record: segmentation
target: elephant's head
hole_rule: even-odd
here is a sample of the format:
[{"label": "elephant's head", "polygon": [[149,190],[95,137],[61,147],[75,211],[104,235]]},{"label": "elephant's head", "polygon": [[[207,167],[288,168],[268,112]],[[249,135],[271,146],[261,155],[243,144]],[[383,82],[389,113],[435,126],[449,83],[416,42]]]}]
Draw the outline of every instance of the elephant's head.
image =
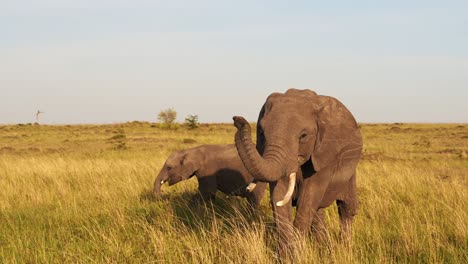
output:
[{"label": "elephant's head", "polygon": [[[257,124],[257,144],[255,148],[251,138],[250,124],[243,118],[238,116],[234,117],[234,124],[238,130],[235,137],[236,146],[240,156],[246,168],[254,177],[255,181],[262,181],[273,182],[291,174],[290,181],[295,181],[294,173],[298,171],[301,165],[311,160],[315,171],[318,171],[334,162],[339,162],[340,154],[348,148],[360,146],[361,138],[356,121],[344,105],[334,98],[326,96],[320,96],[309,90],[303,90],[289,89],[285,94],[275,93],[268,97],[260,112]],[[289,199],[293,192],[294,182],[290,182],[288,193],[285,198]]]},{"label": "elephant's head", "polygon": [[183,180],[189,179],[191,177],[195,175],[198,169],[197,164],[197,158],[194,152],[184,150],[173,152],[166,161],[163,167],[158,175],[155,180],[153,190],[154,194],[159,195],[161,194],[160,186],[167,182],[171,185],[175,184]]}]

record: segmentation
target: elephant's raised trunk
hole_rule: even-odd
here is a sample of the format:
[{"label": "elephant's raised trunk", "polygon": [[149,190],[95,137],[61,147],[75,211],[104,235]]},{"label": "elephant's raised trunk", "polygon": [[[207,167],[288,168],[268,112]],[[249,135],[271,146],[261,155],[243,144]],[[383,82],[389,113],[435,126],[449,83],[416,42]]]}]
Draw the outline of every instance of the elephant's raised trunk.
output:
[{"label": "elephant's raised trunk", "polygon": [[238,130],[235,136],[235,144],[239,153],[240,157],[248,171],[252,174],[255,180],[272,182],[277,180],[286,174],[281,163],[281,161],[275,158],[263,158],[258,152],[252,140],[250,126],[246,120],[243,117],[233,116],[234,123]]},{"label": "elephant's raised trunk", "polygon": [[288,166],[286,158],[286,153],[282,153],[283,151],[271,146],[267,146],[264,155],[265,159],[259,154],[252,141],[251,134],[251,128],[247,121],[243,117],[233,116],[234,123],[238,130],[235,136],[235,143],[242,161],[247,169],[254,177],[254,181],[246,189],[251,192],[255,187],[255,181],[266,181],[271,182],[276,181],[282,177],[290,174],[290,181],[288,190],[283,200],[279,201],[276,205],[281,206],[285,205],[290,199],[294,190],[296,176],[295,171],[287,171]]}]

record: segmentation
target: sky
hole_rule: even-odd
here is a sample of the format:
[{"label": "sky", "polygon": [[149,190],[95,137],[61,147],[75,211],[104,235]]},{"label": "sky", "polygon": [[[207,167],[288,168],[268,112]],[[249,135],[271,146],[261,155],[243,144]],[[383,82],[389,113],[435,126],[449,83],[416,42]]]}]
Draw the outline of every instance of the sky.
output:
[{"label": "sky", "polygon": [[408,122],[435,123],[468,123],[468,1],[397,0],[389,1],[310,1],[178,0],[164,1],[152,0],[0,0],[0,124],[34,123],[36,110],[42,110],[41,124],[114,123],[138,120],[156,122],[159,111],[174,107],[181,123],[187,115],[198,115],[200,123],[216,122],[231,123],[233,115],[241,115],[250,121],[256,121],[258,113],[268,95],[274,92],[283,92],[292,87],[313,90],[319,94],[333,96],[345,104],[359,122],[368,123]]}]

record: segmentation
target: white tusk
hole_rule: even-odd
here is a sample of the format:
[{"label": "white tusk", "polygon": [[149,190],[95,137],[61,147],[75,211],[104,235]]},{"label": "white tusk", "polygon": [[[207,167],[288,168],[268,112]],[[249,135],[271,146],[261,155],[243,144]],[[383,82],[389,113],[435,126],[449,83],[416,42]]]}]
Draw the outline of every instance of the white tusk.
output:
[{"label": "white tusk", "polygon": [[160,183],[162,186],[165,182],[165,180],[162,180]]},{"label": "white tusk", "polygon": [[256,183],[252,182],[246,187],[246,189],[248,192],[252,192],[256,186]]},{"label": "white tusk", "polygon": [[278,201],[276,204],[276,206],[280,207],[286,205],[284,204],[288,203],[292,196],[294,191],[296,180],[296,173],[291,173],[289,176],[289,184],[287,192],[282,200]]}]

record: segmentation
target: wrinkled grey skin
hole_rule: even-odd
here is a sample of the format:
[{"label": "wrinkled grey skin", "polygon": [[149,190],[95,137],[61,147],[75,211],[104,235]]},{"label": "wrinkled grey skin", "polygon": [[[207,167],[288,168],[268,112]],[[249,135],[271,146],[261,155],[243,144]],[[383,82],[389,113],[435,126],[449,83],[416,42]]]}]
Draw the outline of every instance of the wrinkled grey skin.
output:
[{"label": "wrinkled grey skin", "polygon": [[158,197],[161,193],[161,182],[168,182],[170,186],[183,180],[187,180],[193,176],[197,177],[199,185],[199,192],[204,200],[211,200],[215,198],[215,193],[219,190],[228,195],[232,195],[245,197],[253,208],[257,208],[263,196],[267,184],[260,185],[254,192],[250,193],[246,191],[246,187],[253,179],[243,165],[235,146],[231,145],[204,145],[189,149],[176,151],[171,154],[158,175],[155,180],[153,191]]},{"label": "wrinkled grey skin", "polygon": [[[274,93],[268,97],[260,112],[257,125],[257,145],[252,142],[250,126],[243,117],[234,117],[234,124],[238,129],[235,138],[236,146],[243,162],[248,171],[254,176],[255,181],[270,182],[271,200],[279,238],[279,253],[284,256],[288,254],[293,237],[293,226],[303,234],[308,234],[314,224],[323,223],[323,209],[329,206],[336,201],[338,206],[342,232],[345,235],[349,233],[353,216],[357,213],[358,201],[356,190],[356,168],[361,155],[362,147],[361,135],[355,119],[346,107],[336,99],[332,97],[317,95],[314,91],[306,90],[289,89],[286,93]],[[275,203],[284,198],[288,185],[289,173],[297,172],[296,188],[291,202],[279,208]],[[293,223],[292,214],[292,202],[297,206],[296,216]]]}]

